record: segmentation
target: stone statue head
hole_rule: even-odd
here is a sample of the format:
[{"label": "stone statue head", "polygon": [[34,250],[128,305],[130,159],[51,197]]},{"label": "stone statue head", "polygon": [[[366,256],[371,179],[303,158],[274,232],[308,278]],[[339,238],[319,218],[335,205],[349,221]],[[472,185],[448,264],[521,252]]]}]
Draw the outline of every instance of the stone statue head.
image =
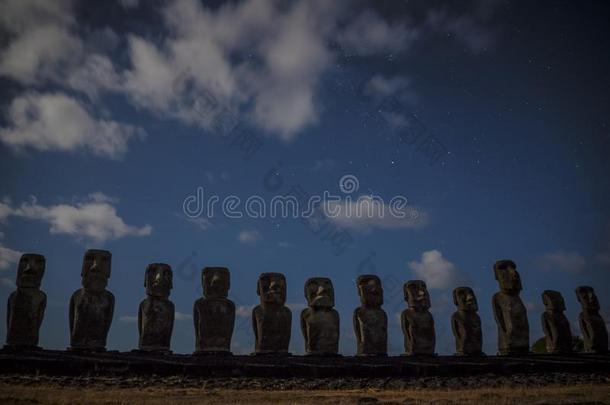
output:
[{"label": "stone statue head", "polygon": [[230,287],[230,273],[228,268],[224,267],[205,267],[202,271],[202,284],[204,296],[207,298],[227,298]]},{"label": "stone statue head", "polygon": [[589,310],[598,311],[600,308],[599,302],[593,288],[589,286],[580,286],[575,290],[577,298],[582,307],[583,310]]},{"label": "stone statue head", "polygon": [[379,277],[375,275],[360,275],[356,281],[361,302],[364,306],[379,307],[383,304],[383,289]]},{"label": "stone statue head", "polygon": [[99,292],[104,291],[111,273],[111,252],[104,250],[91,249],[86,251],[83,259],[82,272],[81,270],[82,286],[87,290],[93,292]]},{"label": "stone statue head", "polygon": [[500,286],[501,292],[517,294],[522,290],[522,286],[520,276],[516,269],[516,264],[510,260],[499,260],[494,265],[494,275]]},{"label": "stone statue head", "polygon": [[171,267],[167,264],[163,263],[151,263],[146,268],[144,285],[146,288],[146,295],[163,298],[168,298],[170,294],[170,291],[173,287],[172,279],[173,275]]},{"label": "stone statue head", "polygon": [[305,297],[310,307],[323,307],[332,308],[334,305],[334,290],[332,282],[329,278],[321,277],[316,277],[314,278],[310,278],[306,281],[304,289]]},{"label": "stone statue head", "polygon": [[545,310],[549,311],[558,312],[562,312],[566,309],[564,300],[560,292],[552,290],[545,290],[541,295],[544,306],[545,306]]},{"label": "stone statue head", "polygon": [[287,286],[285,276],[281,273],[275,273],[271,272],[269,273],[264,273],[260,274],[257,285],[257,293],[260,297],[263,304],[270,304],[283,305],[286,301],[286,292]]},{"label": "stone statue head", "polygon": [[18,264],[17,277],[16,284],[18,288],[39,288],[45,271],[45,257],[39,254],[27,253],[22,255]]},{"label": "stone statue head", "polygon": [[430,308],[430,299],[425,282],[421,280],[410,280],[404,284],[403,288],[405,301],[407,301],[410,308],[421,310],[426,310]]},{"label": "stone statue head", "polygon": [[455,305],[460,309],[458,310],[475,312],[478,311],[478,303],[475,295],[473,290],[469,287],[458,287],[453,290],[453,300]]}]

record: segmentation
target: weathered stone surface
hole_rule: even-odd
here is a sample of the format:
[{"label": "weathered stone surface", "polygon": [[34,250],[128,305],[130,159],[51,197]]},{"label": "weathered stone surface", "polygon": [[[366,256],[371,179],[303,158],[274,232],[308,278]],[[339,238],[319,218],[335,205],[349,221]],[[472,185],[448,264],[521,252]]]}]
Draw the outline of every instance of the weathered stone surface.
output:
[{"label": "weathered stone surface", "polygon": [[453,313],[451,320],[452,328],[456,343],[456,354],[460,356],[478,356],[483,355],[482,348],[482,338],[481,319],[477,313],[478,309],[478,305],[476,297],[473,291],[470,287],[458,287],[453,290],[453,299],[454,303],[457,307],[457,311]]},{"label": "weathered stone surface", "polygon": [[235,319],[235,304],[227,298],[230,287],[230,273],[228,268],[222,267],[207,267],[202,270],[202,284],[204,296],[196,301],[194,305],[193,314],[196,336],[196,353],[212,353],[219,352],[230,353],[230,349]]},{"label": "weathered stone surface", "polygon": [[599,313],[600,307],[598,299],[592,287],[586,286],[581,286],[576,289],[577,298],[582,307],[582,311],[579,316],[579,323],[583,338],[585,351],[593,353],[604,353],[608,352],[608,334],[605,322]]},{"label": "weathered stone surface", "polygon": [[71,337],[70,341],[71,349],[78,350],[105,351],[107,336],[113,317],[115,300],[113,294],[105,289],[111,273],[111,252],[104,250],[96,250],[92,249],[85,252],[81,274],[83,288],[79,289],[71,296],[69,307],[69,323]]},{"label": "weathered stone surface", "polygon": [[39,339],[39,330],[43,319],[46,306],[46,294],[39,289],[45,270],[45,256],[30,253],[22,255],[18,264],[16,284],[18,289],[9,296],[7,307],[7,335],[6,342],[8,347],[15,347],[32,348],[37,347]]},{"label": "weathered stone surface", "polygon": [[565,309],[565,302],[560,292],[551,290],[545,290],[542,294],[542,299],[545,309],[541,317],[542,326],[546,339],[546,348],[548,353],[570,353],[572,350],[572,335],[570,329],[570,325],[568,320],[564,314]]},{"label": "weathered stone surface", "polygon": [[401,313],[401,325],[404,337],[404,342],[405,354],[410,355],[433,355],[435,348],[435,330],[433,317],[429,310],[430,306],[430,299],[425,282],[420,280],[410,280],[404,284],[403,288],[405,301],[408,301],[408,308]]},{"label": "weathered stone surface", "polygon": [[361,306],[354,311],[353,320],[354,327],[357,343],[357,356],[383,356],[387,355],[387,316],[385,312],[381,307],[383,304],[383,290],[380,279],[375,275],[360,275],[356,282],[361,302]]},{"label": "weathered stone surface", "polygon": [[257,285],[257,293],[260,297],[261,303],[253,309],[252,316],[255,339],[255,354],[288,354],[288,350],[291,334],[291,327],[292,315],[290,309],[285,306],[287,286],[285,276],[280,273],[262,273],[259,277]]},{"label": "weathered stone surface", "polygon": [[170,292],[173,286],[172,277],[172,270],[169,265],[162,263],[152,263],[147,266],[145,274],[145,285],[147,297],[140,303],[138,315],[139,341],[139,349],[143,351],[154,352],[169,353],[175,313],[175,308],[173,303],[169,299]]},{"label": "weathered stone surface", "polygon": [[529,352],[529,326],[526,309],[519,295],[522,288],[520,276],[516,269],[516,264],[510,260],[499,260],[494,265],[494,271],[495,277],[499,284],[501,291],[495,294],[492,299],[492,306],[498,331],[498,350],[501,355],[518,354],[524,354]]},{"label": "weathered stone surface", "polygon": [[338,353],[339,333],[339,314],[334,308],[334,289],[330,278],[318,277],[307,279],[304,289],[304,293],[308,304],[308,308],[304,309],[301,314],[301,329],[304,337],[306,353],[312,355],[334,355]]}]

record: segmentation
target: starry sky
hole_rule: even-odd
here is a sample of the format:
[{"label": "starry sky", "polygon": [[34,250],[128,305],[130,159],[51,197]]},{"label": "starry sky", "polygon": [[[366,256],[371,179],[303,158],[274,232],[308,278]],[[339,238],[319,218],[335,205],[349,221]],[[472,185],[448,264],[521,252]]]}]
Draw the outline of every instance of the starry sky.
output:
[{"label": "starry sky", "polygon": [[[309,276],[331,277],[341,320],[340,352],[347,355],[357,350],[350,317],[359,303],[354,279],[361,273],[375,273],[382,279],[389,322],[389,354],[403,353],[399,314],[406,308],[401,285],[409,279],[425,279],[430,290],[439,354],[453,354],[454,344],[449,321],[453,311],[452,288],[471,285],[477,295],[483,326],[484,351],[495,354],[497,337],[490,302],[498,288],[491,269],[495,260],[509,258],[517,263],[524,287],[522,298],[529,310],[530,342],[541,337],[542,290],[553,289],[563,293],[573,334],[580,334],[576,321],[579,308],[573,289],[582,284],[596,288],[605,319],[610,321],[610,162],[610,8],[605,2],[523,1],[284,1],[66,1],[0,0],[0,312],[15,287],[16,262],[22,252],[45,254],[48,263],[42,286],[49,299],[39,341],[44,348],[63,349],[69,345],[68,299],[79,286],[82,255],[90,247],[112,251],[112,273],[108,288],[117,299],[107,348],[124,351],[137,348],[136,308],[145,295],[144,274],[147,263],[168,262],[175,272],[172,298],[177,310],[171,350],[185,354],[194,351],[193,302],[202,295],[199,272],[204,266],[227,266],[232,274],[230,297],[238,307],[232,351],[249,354],[254,346],[250,315],[257,302],[256,281],[260,272],[279,271],[287,276],[287,304],[294,313],[290,350],[298,355],[305,351],[297,317],[306,305],[302,287]],[[387,204],[394,196],[405,196],[412,218],[331,216],[324,210],[314,219],[184,214],[184,201],[202,189],[205,196],[271,199],[279,195],[337,195],[344,207],[361,196],[379,195]],[[344,175],[358,180],[357,188],[347,194],[339,187]]]}]

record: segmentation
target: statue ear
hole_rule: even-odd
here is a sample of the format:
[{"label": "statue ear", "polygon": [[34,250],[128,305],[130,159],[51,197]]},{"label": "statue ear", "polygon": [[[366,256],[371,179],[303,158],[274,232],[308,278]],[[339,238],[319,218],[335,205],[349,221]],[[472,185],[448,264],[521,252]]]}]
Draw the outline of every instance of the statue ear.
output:
[{"label": "statue ear", "polygon": [[458,306],[459,305],[458,302],[458,290],[457,288],[453,290],[453,299],[454,305]]}]

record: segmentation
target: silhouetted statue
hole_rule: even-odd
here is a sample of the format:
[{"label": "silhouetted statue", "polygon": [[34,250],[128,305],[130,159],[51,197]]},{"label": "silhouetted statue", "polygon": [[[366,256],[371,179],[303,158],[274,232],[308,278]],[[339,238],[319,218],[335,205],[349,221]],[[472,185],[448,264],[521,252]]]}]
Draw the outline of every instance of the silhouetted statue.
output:
[{"label": "silhouetted statue", "polygon": [[172,270],[169,265],[162,263],[155,263],[147,265],[144,284],[146,288],[146,293],[147,297],[140,303],[138,315],[139,345],[139,350],[150,352],[171,353],[170,348],[171,337],[174,323],[175,309],[174,305],[169,299],[170,292],[173,286],[172,279]]},{"label": "silhouetted statue", "polygon": [[435,348],[435,333],[433,317],[429,310],[430,306],[430,299],[425,282],[420,280],[410,280],[404,284],[403,288],[404,292],[404,298],[408,303],[408,308],[403,311],[401,315],[401,324],[404,337],[404,342],[405,354],[410,355],[433,355]]},{"label": "silhouetted statue", "polygon": [[599,313],[600,305],[593,288],[588,286],[581,286],[576,289],[577,298],[582,307],[582,311],[579,316],[579,323],[583,338],[585,352],[594,353],[606,353],[608,350],[608,334],[605,322]]},{"label": "silhouetted statue", "polygon": [[569,322],[564,313],[565,309],[565,303],[563,297],[559,292],[551,290],[545,290],[541,295],[545,310],[541,316],[542,326],[546,339],[546,349],[548,353],[570,353],[572,350],[572,337]]},{"label": "silhouetted statue", "polygon": [[339,331],[339,314],[334,308],[334,291],[332,283],[329,278],[318,277],[308,279],[304,288],[305,297],[308,304],[308,308],[304,309],[301,314],[301,328],[305,342],[305,350],[307,354],[314,355],[335,355],[338,353]]},{"label": "silhouetted statue", "polygon": [[285,306],[286,298],[286,280],[284,275],[280,273],[262,273],[259,277],[257,285],[257,294],[260,296],[261,304],[256,306],[252,312],[252,319],[255,338],[255,354],[288,354],[289,345],[291,334],[291,325],[292,315],[290,309]]},{"label": "silhouetted statue", "polygon": [[18,289],[9,296],[7,307],[7,347],[13,348],[36,349],[39,341],[39,331],[43,318],[46,306],[46,294],[39,289],[45,269],[45,258],[41,254],[22,254],[18,264],[16,284]]},{"label": "silhouetted statue", "polygon": [[230,353],[231,343],[235,319],[235,304],[227,298],[230,287],[230,274],[229,269],[222,267],[207,267],[202,270],[202,284],[204,297],[197,300],[194,305],[193,314],[196,336],[196,353],[202,354],[211,353]]},{"label": "silhouetted statue", "polygon": [[107,336],[113,317],[115,299],[112,293],[106,290],[107,283],[111,272],[111,252],[104,250],[96,250],[92,249],[86,251],[84,256],[81,275],[83,288],[76,291],[70,299],[69,312],[69,323],[71,335],[71,350],[105,351]]},{"label": "silhouetted statue", "polygon": [[451,320],[452,328],[456,343],[456,354],[462,356],[478,356],[483,355],[482,348],[482,337],[481,320],[477,313],[478,309],[478,305],[476,297],[473,291],[470,287],[458,287],[453,290],[453,299],[454,303],[457,307],[457,311],[453,313]]},{"label": "silhouetted statue", "polygon": [[357,355],[362,356],[382,356],[387,355],[387,316],[385,312],[381,307],[383,304],[383,291],[380,279],[375,275],[360,275],[356,281],[361,302],[361,306],[355,309],[353,319],[354,329],[357,341]]},{"label": "silhouetted statue", "polygon": [[494,265],[494,271],[495,277],[499,284],[501,291],[497,293],[493,296],[492,303],[494,315],[497,324],[498,334],[498,344],[499,354],[503,355],[516,354],[525,354],[529,353],[529,327],[526,309],[519,295],[522,288],[520,276],[516,269],[516,264],[510,260],[499,260]]}]

